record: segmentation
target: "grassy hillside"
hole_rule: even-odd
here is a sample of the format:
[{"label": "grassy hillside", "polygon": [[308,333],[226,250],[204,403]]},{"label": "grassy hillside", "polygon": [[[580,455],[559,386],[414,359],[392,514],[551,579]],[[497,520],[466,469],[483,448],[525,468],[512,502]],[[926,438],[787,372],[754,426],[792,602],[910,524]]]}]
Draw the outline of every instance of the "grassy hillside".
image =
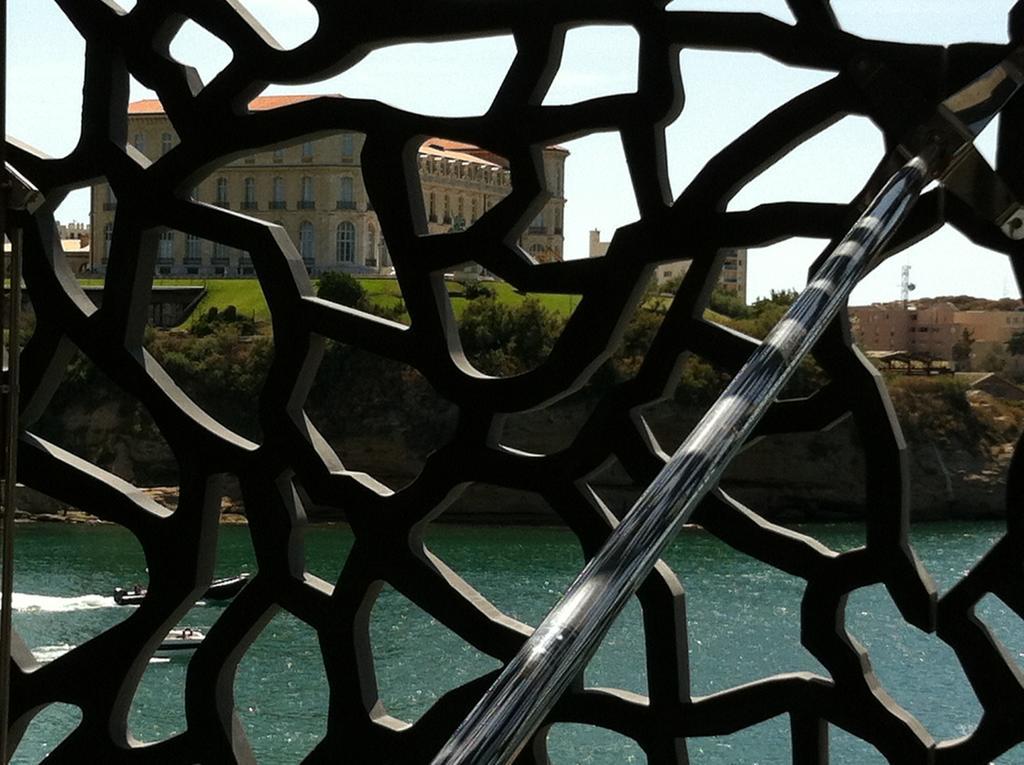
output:
[{"label": "grassy hillside", "polygon": [[214,307],[222,310],[229,305],[234,305],[241,315],[253,318],[258,321],[269,321],[270,313],[258,281],[254,279],[228,280],[221,279],[217,280],[208,280],[203,283],[207,289],[207,293],[198,306],[195,314],[199,315]]},{"label": "grassy hillside", "polygon": [[[269,321],[270,314],[262,291],[257,279],[157,279],[155,285],[205,286],[208,292],[197,308],[196,315],[204,313],[214,306],[220,310],[233,304],[241,315],[254,318],[258,321]],[[397,280],[387,279],[364,278],[358,280],[374,305],[390,309],[401,302],[401,294]],[[548,310],[564,317],[572,313],[579,301],[579,296],[534,294],[535,298]],[[511,285],[500,282],[487,282],[488,286],[493,289],[499,302],[514,307],[525,301],[527,296],[517,293]],[[462,285],[456,282],[446,282],[456,316],[460,316],[470,301],[462,297]],[[82,280],[83,284],[92,285],[101,284],[102,280]]]}]

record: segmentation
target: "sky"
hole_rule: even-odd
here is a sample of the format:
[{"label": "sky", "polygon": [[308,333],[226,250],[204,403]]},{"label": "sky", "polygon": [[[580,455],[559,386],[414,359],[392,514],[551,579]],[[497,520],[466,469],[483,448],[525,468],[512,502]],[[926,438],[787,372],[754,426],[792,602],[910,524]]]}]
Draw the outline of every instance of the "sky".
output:
[{"label": "sky", "polygon": [[[833,76],[830,72],[791,68],[756,54],[686,50],[680,59],[687,99],[683,114],[666,131],[672,193],[679,194],[709,158],[779,105]],[[468,117],[485,112],[516,52],[510,36],[443,43],[409,43],[378,50],[341,76],[301,87],[269,86],[267,93],[336,93],[379,100],[414,112]],[[7,71],[8,135],[60,157],[73,149],[79,135],[84,43],[52,0],[8,0],[9,60]],[[765,202],[784,200],[846,202],[861,187],[883,154],[881,134],[868,120],[848,117],[807,143],[751,183],[732,200],[729,210],[744,210]],[[851,305],[899,299],[902,266],[910,264],[917,297],[964,293],[984,297],[1020,296],[1005,257],[975,247],[948,227],[877,268],[854,292]],[[845,30],[871,38],[938,44],[974,41],[1004,43],[1011,0],[832,0],[837,17]],[[563,144],[571,151],[566,168],[565,257],[586,257],[589,230],[600,229],[603,240],[638,216],[618,135],[606,132]],[[570,103],[601,95],[634,92],[637,80],[637,35],[630,27],[585,27],[569,32],[562,64],[545,104]],[[807,269],[826,243],[815,240],[792,240],[748,253],[748,300],[806,283]],[[295,47],[315,33],[318,16],[306,0],[240,0],[285,47]],[[230,48],[190,21],[172,43],[172,55],[197,68],[207,82],[231,59]],[[794,19],[783,0],[673,0],[669,10],[755,11],[792,24]],[[60,220],[88,220],[88,194],[76,191],[58,212]],[[990,128],[978,145],[991,160],[995,133]],[[132,100],[155,95],[133,82]],[[121,0],[122,7],[131,8],[135,0]]]}]

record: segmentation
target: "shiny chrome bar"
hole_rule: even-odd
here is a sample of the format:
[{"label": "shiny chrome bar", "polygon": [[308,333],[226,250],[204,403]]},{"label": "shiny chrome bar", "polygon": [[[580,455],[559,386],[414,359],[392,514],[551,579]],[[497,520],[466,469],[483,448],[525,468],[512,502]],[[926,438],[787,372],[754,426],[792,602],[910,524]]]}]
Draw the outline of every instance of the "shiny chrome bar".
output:
[{"label": "shiny chrome bar", "polygon": [[435,757],[431,765],[506,765],[519,753],[572,680],[583,670],[610,626],[705,495],[712,488],[802,360],[844,304],[870,262],[906,218],[926,184],[936,176],[935,151],[927,151],[907,162],[890,180],[839,245],[830,254],[813,279],[609,537],[607,541]]},{"label": "shiny chrome bar", "polygon": [[[961,184],[961,192],[997,225],[1012,239],[1024,238],[1024,210],[1014,198],[987,200],[988,186],[1002,184],[995,171],[982,172],[972,142],[1024,84],[1024,45],[1012,51],[1004,61],[941,104],[933,120],[921,126],[898,150],[910,159],[884,186],[851,230],[827,258],[809,284],[633,506],[602,547],[445,744],[430,765],[508,765],[524,747],[572,680],[582,672],[613,622],[702,499],[711,490],[799,364],[844,304],[869,264],[904,221],[926,185],[933,179]],[[975,188],[965,187],[967,175]]]}]

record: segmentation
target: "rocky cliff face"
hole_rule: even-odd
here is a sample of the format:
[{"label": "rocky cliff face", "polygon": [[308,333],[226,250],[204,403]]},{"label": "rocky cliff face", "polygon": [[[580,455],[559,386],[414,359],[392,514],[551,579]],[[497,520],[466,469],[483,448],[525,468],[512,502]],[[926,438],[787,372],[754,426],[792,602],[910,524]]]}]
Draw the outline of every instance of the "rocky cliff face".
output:
[{"label": "rocky cliff face", "polygon": [[[763,438],[746,449],[731,467],[721,485],[728,493],[767,517],[784,520],[856,518],[864,512],[864,453],[853,424],[847,419],[826,432]],[[1006,471],[1024,416],[983,394],[971,394],[969,400],[982,432],[971,445],[914,429],[906,451],[911,484],[912,516],[915,520],[997,517],[1004,513]],[[174,481],[174,464],[167,446],[137,412],[114,404],[66,412],[60,432],[45,434],[61,445],[138,484],[165,485]],[[425,443],[421,433],[406,432],[392,412],[335,444],[348,468],[365,471],[395,489],[413,480],[434,444]],[[473,486],[445,512],[442,520],[514,523],[551,523],[557,520],[542,498],[487,486]],[[548,453],[568,445],[591,410],[585,399],[552,410],[525,414],[508,419],[504,443],[531,452]],[[701,413],[666,403],[646,413],[649,426],[667,452],[675,448]],[[614,466],[594,482],[599,495],[617,513],[628,509],[639,490]],[[36,503],[37,510],[55,510],[51,505]]]}]

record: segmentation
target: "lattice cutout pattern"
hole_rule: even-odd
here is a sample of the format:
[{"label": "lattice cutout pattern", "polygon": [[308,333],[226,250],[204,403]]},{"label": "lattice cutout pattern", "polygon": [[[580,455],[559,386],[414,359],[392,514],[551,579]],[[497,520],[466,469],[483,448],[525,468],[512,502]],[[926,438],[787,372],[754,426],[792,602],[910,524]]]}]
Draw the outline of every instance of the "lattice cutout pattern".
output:
[{"label": "lattice cutout pattern", "polygon": [[[320,23],[309,42],[285,51],[235,2],[141,0],[127,13],[108,0],[56,0],[88,43],[81,144],[64,160],[52,160],[10,143],[10,159],[49,199],[42,211],[12,219],[26,234],[25,276],[37,314],[37,329],[24,354],[21,480],[134,532],[146,552],[151,595],[132,617],[43,670],[23,647],[16,651],[11,719],[16,738],[42,705],[60,701],[81,709],[82,720],[51,757],[58,762],[246,762],[252,757],[231,701],[238,661],[277,610],[286,609],[318,632],[331,691],[325,736],[309,761],[426,763],[483,690],[480,680],[446,694],[411,728],[378,713],[367,620],[382,580],[480,651],[505,662],[521,642],[526,628],[494,610],[424,547],[422,533],[464,483],[478,481],[542,495],[589,552],[601,543],[614,519],[587,488],[587,476],[615,457],[638,484],[649,481],[663,462],[657,445],[632,412],[672,390],[679,359],[692,352],[735,371],[754,345],[701,319],[721,247],[760,247],[788,236],[835,238],[855,219],[868,190],[847,205],[780,203],[728,214],[727,203],[753,176],[845,114],[866,116],[895,144],[944,95],[964,85],[1002,57],[1000,45],[915,46],[865,40],[842,32],[825,0],[789,0],[795,26],[754,14],[667,11],[665,0],[383,1],[362,4],[313,0]],[[815,352],[832,383],[807,400],[776,404],[760,432],[813,431],[851,414],[866,445],[867,547],[839,554],[769,523],[719,492],[704,503],[698,520],[732,547],[804,580],[802,642],[829,674],[780,676],[699,699],[688,691],[685,611],[679,583],[665,566],[641,590],[650,698],[572,687],[550,720],[601,726],[637,741],[653,765],[686,763],[685,738],[733,732],[788,713],[796,762],[826,762],[828,722],[870,742],[894,763],[987,763],[1023,740],[1024,683],[973,609],[991,594],[1022,615],[1021,464],[1012,462],[1007,533],[990,554],[941,600],[908,545],[903,445],[878,376],[852,347],[843,321],[836,321]],[[363,173],[393,259],[412,326],[389,323],[316,300],[299,253],[280,227],[192,200],[187,191],[213,168],[254,150],[342,130],[364,132]],[[188,399],[141,347],[148,297],[162,226],[248,252],[273,314],[276,354],[258,404],[264,442],[255,445],[217,422]],[[410,485],[393,494],[342,464],[304,415],[303,405],[327,337],[414,366],[459,411],[459,427]],[[513,34],[518,52],[488,113],[478,118],[435,118],[411,114],[374,101],[325,96],[266,112],[246,108],[270,81],[295,85],[335,75],[356,64],[368,51],[393,43]],[[675,200],[668,191],[663,132],[684,107],[678,52],[685,47],[734,49],[765,54],[786,64],[831,71],[834,77],[782,106],[721,152]],[[136,488],[32,435],[75,347],[145,406],[176,456],[180,471],[180,503],[173,513],[147,500]],[[883,583],[906,620],[951,645],[986,712],[979,728],[964,739],[940,743],[889,699],[842,623],[848,593]],[[541,147],[611,129],[622,137],[641,220],[617,231],[604,259],[537,264],[512,244],[545,200]],[[218,621],[191,662],[186,693],[188,731],[147,748],[131,748],[126,724],[131,698],[157,642],[202,592],[212,573],[221,478],[238,476],[259,571]],[[547,362],[521,377],[494,379],[475,374],[461,352],[440,279],[464,261],[476,261],[521,291],[580,294],[579,305]],[[637,376],[613,390],[564,452],[534,457],[502,447],[502,415],[551,405],[579,388],[608,353],[656,264],[677,259],[684,252],[693,264]],[[415,150],[423,136],[442,136],[485,148],[509,160],[514,189],[467,231],[429,236],[419,194]],[[639,90],[565,106],[543,106],[568,30],[588,24],[629,25],[639,34]],[[67,192],[107,178],[119,201],[102,309],[96,309],[75,282],[55,241],[53,210]],[[316,503],[346,511],[357,539],[335,583],[304,572],[301,493]],[[939,189],[925,196],[900,240],[920,239],[947,221],[974,241],[1010,256],[1020,273],[1022,248]],[[152,164],[125,144],[129,76],[156,90],[182,143]],[[195,72],[171,59],[168,45],[189,19],[217,36],[233,51],[230,64],[203,88]],[[1024,103],[1017,99],[1000,122],[999,170],[1024,197]],[[546,762],[542,739],[520,761]],[[1011,32],[1020,37],[1023,8],[1010,14]]]}]

